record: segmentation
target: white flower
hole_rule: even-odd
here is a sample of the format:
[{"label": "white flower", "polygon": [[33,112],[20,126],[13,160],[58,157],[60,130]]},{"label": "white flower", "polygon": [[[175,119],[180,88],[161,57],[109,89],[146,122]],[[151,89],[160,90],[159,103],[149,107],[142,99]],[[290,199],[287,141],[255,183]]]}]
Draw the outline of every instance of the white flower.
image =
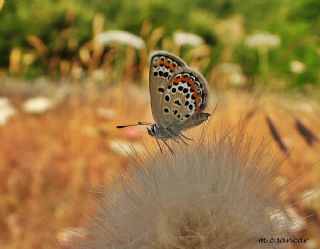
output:
[{"label": "white flower", "polygon": [[302,74],[305,70],[305,66],[301,61],[295,60],[293,61],[291,61],[290,65],[290,69],[293,73],[298,74]]},{"label": "white flower", "polygon": [[260,32],[247,36],[246,40],[245,38],[245,43],[248,47],[257,48],[261,47],[274,48],[278,47],[281,43],[281,40],[279,36],[278,35],[274,35],[266,32]]},{"label": "white flower", "polygon": [[0,126],[1,126],[7,123],[7,122],[11,117],[15,115],[17,111],[16,110],[10,103],[9,99],[4,97],[0,97]]},{"label": "white flower", "polygon": [[144,41],[139,37],[133,34],[126,31],[116,30],[112,31],[107,31],[100,34],[95,37],[95,41],[100,44],[104,46],[116,44],[123,44],[131,46],[137,48],[135,49],[140,49],[144,47],[145,45]]},{"label": "white flower", "polygon": [[50,109],[54,106],[53,100],[46,97],[40,97],[37,97],[26,100],[23,105],[23,108],[26,112],[34,114],[39,114],[44,112]]},{"label": "white flower", "polygon": [[204,44],[204,42],[203,38],[195,34],[191,33],[187,33],[178,31],[174,33],[173,38],[175,43],[181,46],[186,45],[195,46],[193,47],[199,46],[203,44]]}]

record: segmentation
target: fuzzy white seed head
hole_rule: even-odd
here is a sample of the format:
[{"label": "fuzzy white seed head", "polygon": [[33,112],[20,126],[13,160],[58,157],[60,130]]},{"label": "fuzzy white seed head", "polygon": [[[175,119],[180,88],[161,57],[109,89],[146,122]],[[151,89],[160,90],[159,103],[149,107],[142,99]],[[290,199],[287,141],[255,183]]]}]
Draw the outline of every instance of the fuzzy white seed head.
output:
[{"label": "fuzzy white seed head", "polygon": [[88,240],[79,242],[80,248],[141,249],[231,249],[269,248],[279,248],[277,244],[269,245],[257,242],[259,238],[281,237],[285,235],[287,221],[275,214],[285,212],[279,199],[279,188],[275,181],[278,164],[267,155],[261,146],[257,149],[253,149],[249,141],[245,143],[242,135],[227,135],[217,141],[210,141],[190,144],[189,146],[179,145],[173,147],[174,155],[158,153],[145,159],[135,161],[135,165],[127,176],[121,176],[115,186],[107,190],[102,200],[101,207],[88,229]]}]

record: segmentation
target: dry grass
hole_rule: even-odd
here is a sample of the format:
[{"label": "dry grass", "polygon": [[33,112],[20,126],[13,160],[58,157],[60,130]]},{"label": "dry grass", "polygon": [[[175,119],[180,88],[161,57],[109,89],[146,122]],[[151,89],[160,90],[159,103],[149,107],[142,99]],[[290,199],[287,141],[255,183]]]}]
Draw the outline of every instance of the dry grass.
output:
[{"label": "dry grass", "polygon": [[[52,110],[36,116],[21,112],[4,126],[0,128],[0,170],[2,178],[0,185],[0,241],[1,248],[60,248],[59,235],[64,228],[72,227],[76,228],[84,224],[94,205],[90,191],[98,188],[102,184],[107,185],[112,184],[114,175],[125,171],[129,163],[127,158],[107,145],[116,138],[131,142],[142,142],[154,146],[155,141],[148,137],[143,128],[137,127],[127,130],[116,130],[115,126],[119,124],[151,120],[147,91],[130,87],[124,91],[122,88],[108,88],[101,94],[93,91],[77,94],[73,91],[59,106]],[[279,180],[290,182],[298,178],[283,198],[293,206],[301,216],[306,217],[307,227],[298,233],[315,241],[319,247],[320,241],[316,234],[320,231],[319,221],[316,216],[320,211],[320,199],[303,198],[305,191],[319,191],[320,170],[318,164],[312,167],[319,160],[320,144],[309,132],[317,136],[320,131],[320,119],[317,113],[319,106],[305,101],[276,96],[255,100],[250,93],[229,92],[221,95],[218,109],[214,115],[214,121],[208,131],[236,124],[240,118],[247,117],[247,131],[258,138],[266,137],[270,140],[269,145],[278,158],[283,158],[284,154],[272,138],[269,127],[265,120],[266,114],[270,119],[289,154],[281,166]],[[99,107],[111,109],[115,112],[108,118],[103,118],[96,112]],[[18,96],[12,98],[16,107],[21,108],[22,99]],[[141,99],[132,98],[138,91]],[[306,137],[312,137],[311,145]],[[300,123],[296,124],[298,118]]]},{"label": "dry grass", "polygon": [[[96,111],[97,106],[108,106],[108,103],[103,103],[96,101],[81,100],[81,103],[75,103],[71,100],[64,103],[54,110],[35,116],[29,114],[21,113],[12,119],[10,123],[0,129],[0,166],[1,174],[4,180],[0,185],[1,197],[0,211],[1,215],[1,234],[2,248],[41,248],[40,245],[51,245],[56,248],[55,234],[62,228],[68,226],[78,226],[84,211],[90,202],[89,191],[100,184],[109,184],[114,173],[126,167],[126,160],[108,150],[107,141],[113,137],[114,121],[107,122],[97,116]],[[20,101],[16,101],[18,107]],[[81,204],[81,209],[77,208]]]}]

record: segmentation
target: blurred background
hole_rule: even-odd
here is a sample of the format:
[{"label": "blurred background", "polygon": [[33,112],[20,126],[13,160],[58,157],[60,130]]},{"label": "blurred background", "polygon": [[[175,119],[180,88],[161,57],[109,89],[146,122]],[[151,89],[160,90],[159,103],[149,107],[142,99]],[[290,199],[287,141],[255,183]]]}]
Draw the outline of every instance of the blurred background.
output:
[{"label": "blurred background", "polygon": [[196,0],[161,1],[157,0],[131,1],[127,0],[66,0],[0,0],[0,170],[2,178],[0,185],[0,248],[61,248],[64,243],[85,232],[81,228],[92,211],[101,185],[108,186],[119,172],[125,172],[130,164],[126,151],[133,145],[138,152],[143,152],[145,145],[154,147],[154,140],[147,135],[145,129],[140,127],[117,130],[114,126],[140,121],[152,121],[148,89],[149,54],[156,50],[166,50],[178,55],[207,78],[212,92],[212,104],[219,98],[219,104],[212,123],[212,127],[223,127],[222,123],[232,126],[242,119],[246,119],[248,132],[258,139],[267,138],[270,149],[280,158],[286,157],[279,172],[279,183],[284,184],[296,181],[283,199],[292,205],[290,210],[297,221],[296,235],[310,238],[306,245],[289,245],[289,248],[320,248],[320,171],[318,162],[320,158],[319,134],[320,130],[320,0]]}]

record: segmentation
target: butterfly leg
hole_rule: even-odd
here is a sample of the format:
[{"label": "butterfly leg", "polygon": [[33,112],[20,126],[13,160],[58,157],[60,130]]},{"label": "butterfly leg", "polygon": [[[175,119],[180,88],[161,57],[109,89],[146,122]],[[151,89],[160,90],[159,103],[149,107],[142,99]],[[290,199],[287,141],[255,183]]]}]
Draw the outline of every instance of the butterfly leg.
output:
[{"label": "butterfly leg", "polygon": [[193,141],[193,139],[187,137],[181,133],[180,134],[181,136],[188,140]]},{"label": "butterfly leg", "polygon": [[161,153],[163,153],[163,151],[157,138],[156,141],[157,143]]},{"label": "butterfly leg", "polygon": [[162,140],[162,141],[167,147],[171,153],[172,154],[174,154],[173,150],[172,150],[165,140]]},{"label": "butterfly leg", "polygon": [[179,142],[177,138],[176,140],[177,136],[180,140],[182,140],[180,136],[175,132],[170,129],[167,130],[170,135],[172,140],[173,140],[179,144]]},{"label": "butterfly leg", "polygon": [[172,138],[172,140],[179,144],[179,141],[176,139]]},{"label": "butterfly leg", "polygon": [[182,134],[179,135],[178,133],[177,135],[180,139],[185,145],[190,145],[188,143],[184,141],[180,135]]}]

